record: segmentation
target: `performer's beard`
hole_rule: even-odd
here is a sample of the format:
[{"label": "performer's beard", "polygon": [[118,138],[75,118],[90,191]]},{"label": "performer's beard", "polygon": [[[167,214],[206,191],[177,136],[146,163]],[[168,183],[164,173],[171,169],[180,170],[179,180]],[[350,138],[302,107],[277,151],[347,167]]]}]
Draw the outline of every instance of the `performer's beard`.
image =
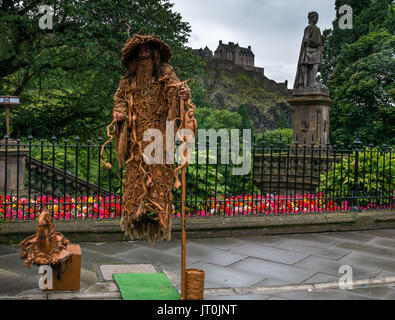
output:
[{"label": "performer's beard", "polygon": [[136,80],[137,88],[140,89],[144,91],[150,88],[152,80],[153,74],[153,60],[150,58],[146,59],[140,59],[137,67],[136,74]]}]

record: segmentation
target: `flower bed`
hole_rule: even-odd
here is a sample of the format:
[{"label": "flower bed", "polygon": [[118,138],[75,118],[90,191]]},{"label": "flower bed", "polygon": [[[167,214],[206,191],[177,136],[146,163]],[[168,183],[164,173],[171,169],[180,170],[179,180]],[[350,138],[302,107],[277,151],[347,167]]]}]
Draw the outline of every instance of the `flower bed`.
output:
[{"label": "flower bed", "polygon": [[[289,214],[318,213],[348,211],[354,207],[353,200],[349,198],[345,199],[334,199],[325,197],[322,193],[316,194],[307,194],[303,195],[297,194],[295,196],[271,195],[245,195],[231,196],[225,199],[223,195],[221,200],[212,198],[204,202],[206,210],[197,211],[197,215],[202,217],[215,215],[232,216]],[[361,210],[384,209],[389,209],[394,207],[393,202],[384,204],[379,198],[375,203],[362,198],[357,200],[358,203],[365,203],[362,205],[355,205]],[[389,202],[388,198],[385,202]]]},{"label": "flower bed", "polygon": [[59,197],[43,196],[38,196],[31,199],[29,204],[29,200],[23,197],[19,199],[15,197],[5,196],[0,195],[0,219],[4,219],[9,221],[18,220],[34,220],[36,216],[36,212],[39,212],[41,207],[46,207],[51,213],[54,220],[95,219],[112,219],[120,217],[122,208],[120,197],[111,196],[77,197],[76,199],[70,196]]},{"label": "flower bed", "polygon": [[[297,195],[293,197],[263,195],[241,195],[226,197],[212,198],[202,201],[189,201],[187,204],[186,217],[238,216],[317,213],[348,211],[353,208],[352,199],[333,199],[324,197],[321,193],[313,194]],[[39,196],[29,200],[25,198],[19,198],[0,195],[0,220],[13,221],[23,221],[34,220],[41,207],[45,206],[52,214],[54,220],[97,220],[116,219],[121,217],[122,211],[121,196],[102,196],[80,197],[74,198],[70,196],[61,197]],[[383,203],[381,198],[374,202],[362,198],[357,201],[364,204],[357,207],[362,210],[394,209],[394,199],[385,199],[387,203]],[[177,209],[173,211],[172,216],[176,218],[180,217],[180,205],[178,202]]]}]

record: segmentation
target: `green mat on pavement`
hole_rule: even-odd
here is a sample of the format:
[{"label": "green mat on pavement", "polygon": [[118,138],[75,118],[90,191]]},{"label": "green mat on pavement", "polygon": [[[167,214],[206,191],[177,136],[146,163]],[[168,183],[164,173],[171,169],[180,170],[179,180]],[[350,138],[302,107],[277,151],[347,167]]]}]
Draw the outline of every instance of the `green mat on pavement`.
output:
[{"label": "green mat on pavement", "polygon": [[180,300],[180,295],[169,280],[164,273],[136,273],[134,274],[114,274],[113,276],[115,281],[120,289],[123,300]]}]

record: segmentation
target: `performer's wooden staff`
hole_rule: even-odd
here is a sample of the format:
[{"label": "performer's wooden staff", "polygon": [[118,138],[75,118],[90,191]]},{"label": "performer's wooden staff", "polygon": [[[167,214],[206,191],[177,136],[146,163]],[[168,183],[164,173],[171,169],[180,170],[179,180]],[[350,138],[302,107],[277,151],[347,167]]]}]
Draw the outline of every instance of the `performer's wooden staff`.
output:
[{"label": "performer's wooden staff", "polygon": [[[181,189],[182,187],[181,202],[182,200],[181,207],[181,230],[182,234],[181,251],[181,299],[185,301],[186,295],[186,242],[185,219],[185,215],[186,193],[186,177],[185,166],[183,166],[182,170]],[[183,126],[185,129],[185,116],[184,103],[184,99],[180,99],[180,119]]]}]

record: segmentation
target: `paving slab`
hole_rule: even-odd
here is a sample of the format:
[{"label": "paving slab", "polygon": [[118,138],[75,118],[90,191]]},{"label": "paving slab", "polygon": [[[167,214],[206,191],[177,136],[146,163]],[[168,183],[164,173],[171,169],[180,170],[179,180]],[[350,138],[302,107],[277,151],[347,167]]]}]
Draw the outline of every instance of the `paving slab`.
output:
[{"label": "paving slab", "polygon": [[151,264],[112,264],[110,265],[100,265],[99,268],[103,280],[108,281],[113,281],[113,275],[115,274],[134,273],[157,273],[157,271],[155,267]]},{"label": "paving slab", "polygon": [[375,236],[366,233],[356,232],[358,231],[354,231],[350,232],[331,232],[324,235],[322,236],[331,239],[339,239],[343,240],[352,241],[360,243],[365,243],[373,239]]},{"label": "paving slab", "polygon": [[118,292],[119,290],[118,285],[117,287],[116,283],[111,281],[112,282],[98,282],[92,285],[83,291],[83,293],[88,295],[101,293],[114,292]]},{"label": "paving slab", "polygon": [[176,273],[165,270],[162,270],[163,272],[170,281],[175,287],[181,284],[181,275],[180,273]]},{"label": "paving slab", "polygon": [[[279,280],[278,284],[282,284],[280,282],[289,282],[294,284],[298,284],[302,282],[316,273],[317,271],[313,271],[300,268],[294,266],[290,266],[285,264],[268,261],[255,258],[247,258],[228,267],[229,269],[243,273],[254,274],[263,278],[261,281],[267,278],[275,279]],[[241,287],[249,287],[245,285]]]},{"label": "paving slab", "polygon": [[39,279],[40,275],[38,273],[34,276],[26,276],[19,274],[7,271],[2,271],[0,274],[0,295],[11,295],[21,293],[28,290],[37,289],[39,284]]},{"label": "paving slab", "polygon": [[262,281],[265,278],[259,274],[241,271],[228,267],[224,267],[201,261],[190,265],[191,269],[192,268],[200,269],[205,271],[205,281],[215,284],[217,288],[245,287],[249,287]]},{"label": "paving slab", "polygon": [[[143,248],[141,247],[136,249],[130,250],[114,256],[128,263],[135,263],[150,264],[154,264],[162,268],[173,272],[175,270],[181,268],[181,251],[175,251],[171,253],[165,251],[165,252],[147,247]],[[200,260],[194,257],[189,257],[187,261],[187,266]]]},{"label": "paving slab", "polygon": [[128,262],[128,261],[120,257],[114,256],[105,255],[93,250],[85,248],[81,248],[82,254],[82,268],[83,268],[90,271],[96,271],[99,265],[104,264],[124,264]]},{"label": "paving slab", "polygon": [[98,279],[96,272],[90,271],[83,268],[81,268],[81,280],[84,281],[91,283],[95,283]]},{"label": "paving slab", "polygon": [[291,251],[303,253],[310,255],[321,257],[329,259],[338,260],[346,255],[352,251],[350,250],[345,250],[337,247],[317,247],[312,243],[308,241],[296,239],[285,239],[280,242],[281,243],[275,244],[275,247],[285,249]]},{"label": "paving slab", "polygon": [[[354,269],[354,266],[363,266],[369,268],[373,270],[377,270],[377,274],[382,271],[386,271],[391,272],[395,275],[395,261],[392,259],[380,258],[380,257],[368,255],[354,252],[339,260],[340,263],[351,265]],[[354,270],[354,276],[356,273]],[[371,277],[365,277],[368,278],[373,278]]]},{"label": "paving slab", "polygon": [[369,245],[378,246],[382,246],[391,248],[395,248],[395,234],[392,239],[380,237],[376,237],[365,244]]},{"label": "paving slab", "polygon": [[268,235],[264,236],[255,236],[245,237],[239,238],[246,242],[251,243],[253,243],[265,245],[271,245],[277,243],[282,240],[282,237],[284,236],[275,236]]},{"label": "paving slab", "polygon": [[0,245],[0,256],[11,254],[17,253],[17,250],[9,246],[4,245]]},{"label": "paving slab", "polygon": [[248,241],[248,239],[242,238],[237,238],[237,239],[226,237],[228,238],[212,238],[192,239],[188,240],[188,243],[193,244],[197,244],[206,246],[223,250],[230,250],[230,249],[245,245]]},{"label": "paving slab", "polygon": [[393,272],[383,271],[379,273],[376,277],[377,278],[382,278],[393,277],[394,275],[394,273]]},{"label": "paving slab", "polygon": [[[341,276],[338,272],[340,267],[343,265],[348,265],[352,267],[353,271],[353,279],[363,279],[374,278],[380,273],[382,269],[369,269],[366,265],[353,261],[342,259],[338,261],[335,261],[317,257],[310,256],[302,261],[298,262],[293,266],[309,270],[323,272],[335,276]],[[349,255],[345,256],[348,257]]]},{"label": "paving slab", "polygon": [[2,256],[0,256],[0,269],[5,270],[22,275],[26,276],[31,277],[37,276],[39,273],[38,274],[39,267],[35,266],[33,266],[29,268],[24,265],[23,261],[20,257],[20,253],[18,252],[19,253],[10,254]]},{"label": "paving slab", "polygon": [[154,244],[148,241],[142,241],[136,242],[136,246],[137,248],[142,247],[151,248],[156,250],[165,251],[172,249],[179,250],[181,253],[181,241],[179,240],[171,240],[167,241],[163,241],[157,242]]},{"label": "paving slab", "polygon": [[381,237],[385,238],[394,239],[395,237],[395,228],[393,229],[384,229],[368,230],[360,231],[361,234],[371,235],[375,237]]},{"label": "paving slab", "polygon": [[316,273],[316,274],[302,282],[302,284],[321,283],[325,282],[329,282],[338,281],[341,275],[337,276],[332,275],[320,272]]},{"label": "paving slab", "polygon": [[[191,259],[195,259],[204,261],[222,266],[226,266],[241,260],[247,257],[246,255],[227,251],[214,248],[194,243],[189,243],[186,247],[186,258],[189,262]],[[179,253],[179,248],[175,248],[167,251],[167,253],[175,254]]]},{"label": "paving slab", "polygon": [[83,241],[80,245],[82,249],[82,250],[87,249],[91,251],[93,251],[106,256],[112,256],[124,251],[129,250],[136,248],[138,248],[138,246],[135,242],[125,241],[123,242],[100,242],[96,243],[88,242],[90,243],[84,242]]},{"label": "paving slab", "polygon": [[[209,299],[259,299],[393,299],[394,285],[383,285],[375,289],[361,288],[350,290],[335,290],[331,287],[321,287],[326,292],[308,291],[273,293],[262,292],[258,293],[251,291],[254,287],[302,284],[316,284],[324,282],[336,283],[341,275],[337,273],[341,265],[350,265],[353,269],[354,280],[395,276],[395,229],[382,230],[320,233],[248,237],[192,239],[188,241],[187,254],[187,267],[205,270],[205,288],[210,290]],[[38,287],[38,267],[26,268],[19,256],[19,245],[0,245],[0,298],[24,297],[28,299],[121,299],[116,285],[110,276],[106,282],[97,282],[102,279],[99,265],[117,265],[144,264],[155,265],[159,272],[163,271],[178,290],[180,289],[181,247],[179,240],[157,242],[154,246],[146,241],[133,241],[90,243],[81,243],[82,257],[81,292],[43,294]],[[224,291],[217,295],[211,294],[216,290]],[[236,296],[235,291],[239,290]]]},{"label": "paving slab", "polygon": [[339,240],[336,238],[325,237],[325,235],[331,234],[329,233],[303,233],[301,234],[297,234],[283,235],[282,234],[281,239],[288,239],[303,240],[309,242],[315,246],[330,246],[334,244]]},{"label": "paving slab", "polygon": [[252,287],[260,287],[264,286],[266,287],[284,285],[290,285],[294,284],[292,282],[268,277],[270,278],[267,278]]},{"label": "paving slab", "polygon": [[297,262],[308,256],[308,254],[299,253],[277,248],[266,246],[254,244],[247,244],[229,251],[236,253],[241,253],[250,257],[254,257],[263,259],[292,265]]},{"label": "paving slab", "polygon": [[383,247],[380,245],[374,244],[373,240],[362,244],[360,244],[355,242],[341,241],[336,244],[336,248],[342,248],[355,252],[361,253],[365,255],[370,255],[391,259],[395,259],[395,240],[394,243],[394,247]]}]

